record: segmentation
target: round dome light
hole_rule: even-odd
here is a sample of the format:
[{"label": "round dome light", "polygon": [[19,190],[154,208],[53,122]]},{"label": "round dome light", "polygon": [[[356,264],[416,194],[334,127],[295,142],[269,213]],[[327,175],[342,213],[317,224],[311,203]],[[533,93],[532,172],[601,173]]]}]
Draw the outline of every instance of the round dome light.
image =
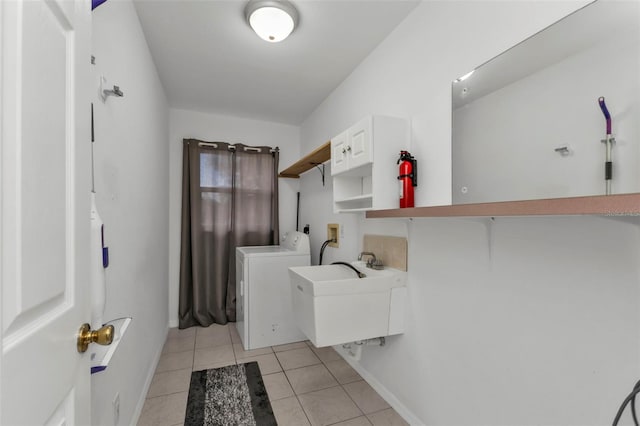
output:
[{"label": "round dome light", "polygon": [[252,0],[247,5],[245,9],[245,15],[249,24],[259,37],[268,42],[280,42],[289,36],[296,26],[298,17],[297,12],[293,6],[288,1],[260,0]]}]

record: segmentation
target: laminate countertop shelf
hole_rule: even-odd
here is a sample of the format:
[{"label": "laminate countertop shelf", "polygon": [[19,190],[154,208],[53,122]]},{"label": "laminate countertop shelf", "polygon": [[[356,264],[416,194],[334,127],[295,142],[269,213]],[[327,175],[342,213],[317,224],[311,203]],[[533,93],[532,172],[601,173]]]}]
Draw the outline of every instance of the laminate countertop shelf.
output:
[{"label": "laminate countertop shelf", "polygon": [[566,198],[531,200],[484,203],[443,206],[405,208],[403,209],[371,210],[366,212],[366,218],[409,218],[432,217],[488,217],[511,216],[591,215],[606,216],[640,216],[640,193],[627,194],[577,197]]},{"label": "laminate countertop shelf", "polygon": [[331,146],[330,142],[327,142],[322,145],[281,172],[277,177],[286,178],[299,178],[301,174],[311,169],[317,165],[319,165],[331,159]]}]

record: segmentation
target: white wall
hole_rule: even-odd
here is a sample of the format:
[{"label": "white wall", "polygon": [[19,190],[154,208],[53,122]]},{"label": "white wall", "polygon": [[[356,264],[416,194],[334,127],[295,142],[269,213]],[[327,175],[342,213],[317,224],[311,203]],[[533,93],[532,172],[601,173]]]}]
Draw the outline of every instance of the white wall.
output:
[{"label": "white wall", "polygon": [[[602,218],[549,218],[539,219],[498,218],[492,219],[417,219],[395,225],[408,232],[410,284],[406,334],[388,339],[386,348],[374,348],[363,355],[361,365],[423,423],[466,425],[482,424],[579,425],[605,424],[611,421],[619,405],[638,375],[638,262],[640,237],[638,226]],[[366,222],[362,233],[379,232],[377,224]]]},{"label": "white wall", "polygon": [[[92,375],[92,425],[114,425],[112,402],[116,393],[120,395],[120,424],[132,424],[136,422],[166,336],[168,321],[166,307],[168,303],[167,284],[168,208],[168,104],[132,3],[128,0],[106,2],[93,11],[93,53],[97,64],[93,66],[96,94],[93,99],[95,120],[95,185],[98,209],[105,224],[105,239],[110,251],[110,264],[107,270],[107,298],[104,320],[130,316],[133,320],[107,370]],[[111,85],[118,84],[125,95],[121,98],[110,97],[104,104],[98,96],[99,75],[105,75]]]},{"label": "white wall", "polygon": [[[300,127],[270,122],[253,120],[230,116],[218,115],[178,109],[170,109],[169,166],[169,290],[169,316],[171,327],[178,326],[178,305],[181,207],[182,157],[183,139],[192,138],[207,141],[219,141],[231,143],[242,143],[255,146],[265,145],[280,148],[279,171],[283,170],[300,158]],[[279,208],[280,234],[296,229],[297,192],[299,184],[297,179],[279,179]]]},{"label": "white wall", "polygon": [[[326,223],[342,221],[348,225],[340,249],[329,252],[332,258],[353,259],[358,254],[363,233],[409,236],[409,302],[406,333],[389,339],[386,347],[366,347],[357,366],[405,417],[416,424],[449,425],[573,424],[588,425],[609,423],[639,374],[638,301],[640,234],[637,222],[588,217],[465,219],[365,220],[362,215],[332,215],[330,178],[323,189],[313,173],[301,177],[302,222],[310,223],[312,229],[326,229]],[[416,196],[416,205],[449,204],[451,197],[451,104],[450,97],[452,80],[579,7],[587,1],[553,2],[430,1],[422,3],[327,99],[302,125],[302,152],[307,152],[367,114],[378,113],[412,118],[411,153],[418,158],[420,175]]]}]

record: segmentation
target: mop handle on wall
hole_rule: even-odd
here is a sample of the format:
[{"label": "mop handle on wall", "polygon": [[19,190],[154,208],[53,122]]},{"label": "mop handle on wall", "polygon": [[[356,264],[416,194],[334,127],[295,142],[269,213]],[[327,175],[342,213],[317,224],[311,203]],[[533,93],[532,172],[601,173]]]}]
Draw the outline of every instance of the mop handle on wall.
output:
[{"label": "mop handle on wall", "polygon": [[599,105],[605,117],[606,123],[606,139],[602,141],[606,146],[605,173],[605,178],[606,188],[605,192],[608,196],[611,192],[612,167],[611,154],[612,143],[614,142],[611,132],[611,117],[606,105],[604,97],[600,97],[598,100]]},{"label": "mop handle on wall", "polygon": [[599,105],[605,117],[606,121],[606,132],[607,136],[611,136],[611,117],[606,105],[604,97],[600,97],[598,100]]}]

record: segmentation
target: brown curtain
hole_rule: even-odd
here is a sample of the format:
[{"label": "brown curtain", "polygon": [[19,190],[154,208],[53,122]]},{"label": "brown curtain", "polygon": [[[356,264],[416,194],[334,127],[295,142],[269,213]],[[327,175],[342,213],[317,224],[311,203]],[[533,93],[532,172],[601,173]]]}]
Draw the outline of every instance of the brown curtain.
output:
[{"label": "brown curtain", "polygon": [[229,321],[235,321],[236,291],[235,249],[240,246],[277,244],[279,232],[278,225],[278,149],[264,146],[252,147],[241,144],[232,145],[221,142],[205,142],[193,139],[184,139],[183,145],[182,216],[179,303],[179,329],[196,325],[207,326],[213,323],[225,324]]}]

